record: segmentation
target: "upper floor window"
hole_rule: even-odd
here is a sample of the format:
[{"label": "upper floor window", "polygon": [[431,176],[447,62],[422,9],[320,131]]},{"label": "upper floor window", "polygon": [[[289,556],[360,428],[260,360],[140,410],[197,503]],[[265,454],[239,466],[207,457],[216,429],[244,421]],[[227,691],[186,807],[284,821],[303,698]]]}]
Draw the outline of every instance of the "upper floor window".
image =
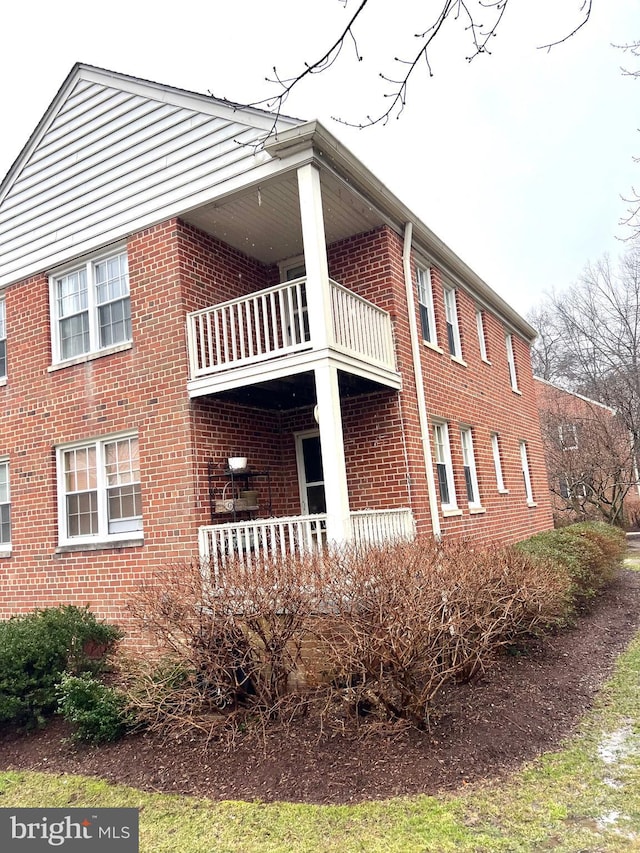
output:
[{"label": "upper floor window", "polygon": [[0,549],[7,550],[7,546],[11,546],[11,511],[9,477],[9,464],[8,460],[0,460]]},{"label": "upper floor window", "polygon": [[446,423],[436,423],[433,428],[437,476],[441,502],[443,510],[457,508],[449,438],[448,427]]},{"label": "upper floor window", "polygon": [[452,288],[444,287],[444,299],[449,351],[451,355],[456,358],[461,358],[461,348],[456,297],[456,291]]},{"label": "upper floor window", "polygon": [[51,280],[52,329],[54,361],[64,361],[131,341],[131,321],[128,266],[126,251],[115,254],[91,260],[60,275],[53,275]]},{"label": "upper floor window", "polygon": [[504,481],[502,465],[499,442],[499,437],[497,433],[491,433],[491,442],[492,450],[495,472],[497,488],[499,492],[503,493],[507,492]]},{"label": "upper floor window", "polygon": [[467,427],[463,427],[460,432],[463,457],[463,461],[466,489],[468,502],[470,507],[476,507],[480,506],[479,490],[475,460],[473,445],[472,430]]},{"label": "upper floor window", "polygon": [[515,359],[513,343],[513,337],[510,333],[505,336],[505,341],[509,373],[510,381],[512,390],[519,393]]},{"label": "upper floor window", "polygon": [[88,442],[58,449],[58,495],[61,544],[79,542],[103,541],[111,539],[127,539],[140,536],[142,531],[141,491],[138,440],[136,434]]},{"label": "upper floor window", "polygon": [[6,378],[7,374],[7,363],[6,340],[6,305],[3,297],[0,301],[0,379]]},{"label": "upper floor window", "polygon": [[417,267],[417,287],[419,308],[422,334],[423,340],[437,346],[437,340],[431,278],[431,272],[429,268],[424,269]]},{"label": "upper floor window", "polygon": [[484,326],[484,318],[482,309],[476,309],[476,321],[480,353],[480,354],[483,361],[488,362],[486,343],[486,338]]},{"label": "upper floor window", "polygon": [[529,505],[535,505],[533,495],[528,458],[527,446],[525,441],[520,441],[520,451],[522,470],[525,489],[526,499]]},{"label": "upper floor window", "polygon": [[559,424],[558,429],[559,440],[562,450],[574,450],[578,449],[578,429],[576,423],[570,423]]}]

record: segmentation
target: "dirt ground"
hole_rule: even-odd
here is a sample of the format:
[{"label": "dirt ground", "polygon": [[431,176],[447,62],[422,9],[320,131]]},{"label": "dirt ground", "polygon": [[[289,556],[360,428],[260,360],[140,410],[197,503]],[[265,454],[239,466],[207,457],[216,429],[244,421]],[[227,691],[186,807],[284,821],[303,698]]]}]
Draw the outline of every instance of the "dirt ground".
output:
[{"label": "dirt ground", "polygon": [[526,656],[502,657],[481,680],[449,689],[443,697],[444,714],[429,734],[410,730],[358,739],[335,734],[319,737],[317,728],[302,720],[285,733],[270,733],[265,747],[239,738],[230,754],[211,742],[206,750],[203,739],[164,743],[144,735],[131,736],[116,744],[100,747],[77,746],[70,742],[64,722],[56,718],[45,730],[24,736],[5,734],[0,740],[0,769],[30,769],[97,776],[146,790],[197,795],[214,799],[277,800],[316,803],[344,803],[453,789],[478,780],[499,778],[540,753],[554,749],[573,729],[612,670],[616,659],[640,626],[640,574],[622,570],[611,588],[599,597],[592,611],[580,619],[577,626],[547,639],[542,646]]}]

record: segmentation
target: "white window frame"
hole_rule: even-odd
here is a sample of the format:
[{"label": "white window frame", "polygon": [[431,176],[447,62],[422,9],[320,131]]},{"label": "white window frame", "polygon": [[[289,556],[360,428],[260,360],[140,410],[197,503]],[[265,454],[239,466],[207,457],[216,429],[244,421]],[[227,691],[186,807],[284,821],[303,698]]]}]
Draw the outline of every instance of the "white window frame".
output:
[{"label": "white window frame", "polygon": [[516,393],[520,394],[521,393],[518,386],[517,373],[516,366],[513,343],[513,336],[509,333],[505,333],[505,343],[510,381],[512,390]]},{"label": "white window frame", "polygon": [[522,470],[525,488],[526,499],[529,506],[536,506],[534,499],[531,481],[530,471],[528,457],[527,445],[526,441],[522,440],[519,443]]},{"label": "white window frame", "polygon": [[[454,512],[458,509],[450,445],[448,424],[443,421],[435,421],[433,425],[434,459],[436,466],[436,476],[442,512]],[[440,483],[440,470],[444,473],[449,501],[443,501]]]},{"label": "white window frame", "polygon": [[577,425],[572,422],[567,422],[558,425],[558,433],[561,447],[563,451],[572,451],[578,449],[578,434]]},{"label": "white window frame", "polygon": [[[112,302],[129,300],[129,324],[131,324],[131,307],[128,263],[126,246],[120,246],[98,254],[55,271],[49,279],[52,356],[53,365],[71,364],[86,360],[99,355],[104,355],[131,346],[132,334],[120,341],[103,346],[100,345],[99,309]],[[85,352],[63,356],[60,324],[65,318],[59,316],[58,305],[58,283],[66,277],[85,270],[87,289],[87,307],[77,311],[77,315],[87,313],[89,338],[89,348]],[[127,286],[126,294],[101,305],[98,304],[97,285],[95,270],[98,265],[107,261],[124,255],[127,268],[126,279]]]},{"label": "white window frame", "polygon": [[491,435],[491,444],[494,464],[497,488],[498,492],[504,494],[508,494],[509,490],[505,486],[499,442],[499,437],[498,433],[494,432]]},{"label": "white window frame", "polygon": [[470,509],[476,509],[481,508],[481,505],[474,450],[472,428],[468,426],[462,426],[460,429],[460,435],[465,476],[465,486],[467,494],[468,504]]},{"label": "white window frame", "polygon": [[6,507],[8,508],[9,539],[2,541],[2,529],[0,525],[0,554],[6,555],[11,552],[12,544],[11,517],[11,503],[10,480],[10,465],[8,457],[0,457],[0,469],[4,469],[5,473],[6,491],[5,495],[0,493],[0,511]]},{"label": "white window frame", "polygon": [[[138,439],[138,432],[127,432],[105,436],[98,439],[88,440],[61,445],[56,448],[59,546],[72,546],[80,548],[84,545],[108,544],[113,542],[143,540],[143,526],[142,515],[131,517],[139,520],[138,528],[109,533],[108,502],[108,486],[105,465],[105,449],[108,444],[133,438]],[[98,528],[96,533],[84,535],[70,535],[68,531],[67,504],[67,494],[65,480],[65,454],[70,451],[94,448],[96,453],[96,488],[89,491],[96,491]],[[140,481],[136,481],[132,484],[138,485]]]},{"label": "white window frame", "polygon": [[[417,288],[417,293],[419,306],[420,322],[420,331],[424,342],[429,344],[433,347],[438,347],[434,305],[433,300],[433,285],[431,271],[431,267],[426,267],[416,266]],[[425,320],[428,327],[428,336],[425,335]]]},{"label": "white window frame", "polygon": [[457,300],[457,294],[454,288],[444,285],[443,289],[446,321],[447,325],[447,341],[451,357],[462,362],[462,354],[458,315]]},{"label": "white window frame", "polygon": [[[7,339],[6,316],[6,301],[3,295],[0,299],[0,383],[5,383],[7,376]],[[4,370],[2,364],[4,361]]]},{"label": "white window frame", "polygon": [[491,363],[488,358],[487,352],[485,328],[484,327],[484,313],[482,309],[478,307],[476,310],[476,322],[481,360],[490,365]]}]

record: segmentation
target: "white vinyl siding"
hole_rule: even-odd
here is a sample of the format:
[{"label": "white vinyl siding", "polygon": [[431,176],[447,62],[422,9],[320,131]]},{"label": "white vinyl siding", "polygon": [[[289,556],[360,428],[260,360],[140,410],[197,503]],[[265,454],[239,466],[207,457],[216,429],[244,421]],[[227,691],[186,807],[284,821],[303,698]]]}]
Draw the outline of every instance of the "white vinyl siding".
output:
[{"label": "white vinyl siding", "polygon": [[57,459],[58,481],[59,529],[60,544],[76,544],[123,539],[141,538],[142,530],[141,492],[138,441],[136,434],[97,440],[58,449]]},{"label": "white vinyl siding", "polygon": [[520,453],[523,478],[527,503],[530,505],[535,505],[531,481],[528,457],[527,446],[525,441],[520,441]]},{"label": "white vinyl siding", "polygon": [[467,427],[463,427],[460,431],[465,481],[466,490],[468,503],[470,508],[478,508],[480,504],[479,489],[473,444],[472,430]]},{"label": "white vinyl siding", "polygon": [[502,465],[499,442],[499,437],[497,433],[492,433],[491,438],[491,442],[492,450],[495,472],[497,488],[499,492],[503,493],[507,492],[504,481]]},{"label": "white vinyl siding", "polygon": [[55,363],[108,349],[131,340],[131,324],[128,269],[126,251],[90,261],[69,271],[51,278],[51,290],[52,338]]},{"label": "white vinyl siding", "polygon": [[435,423],[433,429],[437,478],[442,510],[457,510],[457,505],[450,448],[448,425],[444,423]]},{"label": "white vinyl siding", "polygon": [[421,331],[423,340],[437,347],[437,339],[431,275],[431,270],[428,268],[423,268],[417,267],[417,288],[420,318]]},{"label": "white vinyl siding", "polygon": [[513,343],[513,338],[511,334],[507,334],[505,337],[505,342],[509,374],[511,387],[514,392],[519,393],[516,367]]},{"label": "white vinyl siding", "polygon": [[448,345],[451,356],[460,359],[462,358],[457,306],[456,291],[448,287],[443,288],[444,298]]}]

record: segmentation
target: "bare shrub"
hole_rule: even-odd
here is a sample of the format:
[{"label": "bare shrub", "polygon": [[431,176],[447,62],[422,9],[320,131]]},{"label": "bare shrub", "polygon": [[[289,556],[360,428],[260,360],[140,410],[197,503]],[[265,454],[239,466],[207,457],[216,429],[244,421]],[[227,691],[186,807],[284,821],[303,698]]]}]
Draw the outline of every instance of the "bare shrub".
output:
[{"label": "bare shrub", "polygon": [[564,612],[569,585],[567,576],[543,562],[535,563],[511,548],[494,547],[475,548],[461,541],[436,543],[429,539],[356,554],[333,555],[330,592],[325,599],[328,612],[318,627],[327,647],[327,669],[334,684],[356,715],[365,714],[388,720],[404,719],[420,728],[428,724],[436,695],[448,680],[465,681],[484,669],[502,647],[557,621]]},{"label": "bare shrub", "polygon": [[156,730],[167,729],[174,732],[191,727],[212,733],[217,728],[236,722],[234,714],[238,710],[256,712],[263,718],[277,718],[292,713],[292,706],[300,702],[300,692],[295,689],[301,678],[301,651],[311,614],[317,610],[316,591],[320,564],[310,555],[306,558],[264,559],[248,568],[239,561],[228,561],[216,584],[212,585],[208,566],[193,562],[170,566],[141,587],[130,608],[137,622],[156,642],[162,659],[150,664],[140,664],[130,679],[130,699],[140,719]]}]

